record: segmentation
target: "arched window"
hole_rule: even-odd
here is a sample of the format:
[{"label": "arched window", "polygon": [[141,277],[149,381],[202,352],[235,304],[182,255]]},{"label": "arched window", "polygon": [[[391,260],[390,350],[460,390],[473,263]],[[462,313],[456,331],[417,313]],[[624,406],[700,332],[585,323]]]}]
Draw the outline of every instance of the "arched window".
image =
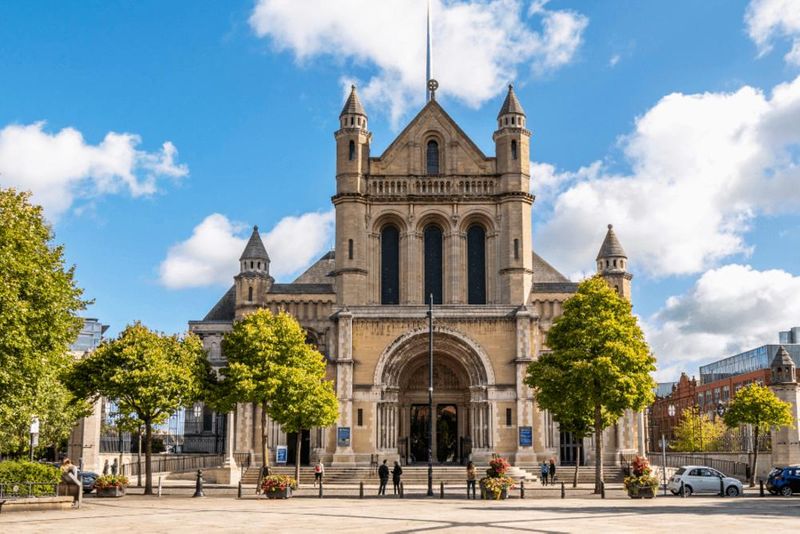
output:
[{"label": "arched window", "polygon": [[250,287],[248,287],[248,301],[252,301],[253,299],[253,290],[252,286]]},{"label": "arched window", "polygon": [[349,148],[348,159],[352,161],[355,157],[355,144],[353,140],[352,139],[349,143]]},{"label": "arched window", "polygon": [[429,140],[427,144],[427,154],[426,159],[427,167],[426,165],[428,175],[439,175],[439,147],[437,141],[433,140]]},{"label": "arched window", "polygon": [[443,237],[441,228],[435,225],[428,225],[424,230],[424,302],[428,303],[431,295],[433,295],[433,304],[442,304],[443,300],[442,282],[443,278]]},{"label": "arched window", "polygon": [[485,237],[486,233],[482,226],[476,224],[469,227],[467,233],[467,268],[468,304],[486,304],[486,284]]},{"label": "arched window", "polygon": [[517,141],[512,139],[511,144],[511,154],[512,160],[517,160],[518,156],[517,151]]},{"label": "arched window", "polygon": [[381,304],[399,304],[399,231],[394,225],[386,225],[381,232]]}]

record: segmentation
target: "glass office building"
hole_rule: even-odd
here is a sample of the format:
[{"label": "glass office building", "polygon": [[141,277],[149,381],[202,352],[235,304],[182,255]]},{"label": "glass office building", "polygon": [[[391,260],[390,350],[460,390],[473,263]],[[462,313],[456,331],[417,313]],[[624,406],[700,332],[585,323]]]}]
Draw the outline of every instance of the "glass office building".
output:
[{"label": "glass office building", "polygon": [[103,333],[108,329],[108,325],[103,325],[99,323],[98,319],[92,318],[85,318],[83,326],[75,342],[70,346],[70,350],[74,352],[83,353],[94,350],[101,342]]},{"label": "glass office building", "polygon": [[[706,384],[716,381],[764,369],[768,369],[778,350],[781,345],[775,344],[766,345],[740,353],[707,365],[701,366],[699,370],[701,384]],[[800,344],[791,344],[787,343],[782,345],[790,354],[796,365],[800,366]],[[784,335],[800,329],[795,327],[791,332],[781,332],[781,340]]]}]

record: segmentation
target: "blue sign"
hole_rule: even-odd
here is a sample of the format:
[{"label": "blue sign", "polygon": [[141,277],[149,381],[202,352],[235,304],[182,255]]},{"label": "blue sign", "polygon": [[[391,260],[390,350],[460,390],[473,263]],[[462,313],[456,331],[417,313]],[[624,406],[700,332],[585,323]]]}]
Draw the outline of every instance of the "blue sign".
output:
[{"label": "blue sign", "polygon": [[340,447],[350,447],[350,427],[338,427],[337,432],[337,445]]},{"label": "blue sign", "polygon": [[532,446],[532,426],[523,426],[519,428],[519,446],[528,447]]},{"label": "blue sign", "polygon": [[287,446],[279,445],[276,448],[276,464],[287,464],[288,452]]}]

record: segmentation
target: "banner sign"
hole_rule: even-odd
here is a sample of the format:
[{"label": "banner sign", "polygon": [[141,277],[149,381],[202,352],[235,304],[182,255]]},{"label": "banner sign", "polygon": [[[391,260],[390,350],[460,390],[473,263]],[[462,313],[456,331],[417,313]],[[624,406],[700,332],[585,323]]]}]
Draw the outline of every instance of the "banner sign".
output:
[{"label": "banner sign", "polygon": [[523,426],[519,428],[519,446],[528,447],[532,446],[532,426]]},{"label": "banner sign", "polygon": [[337,438],[337,445],[340,447],[350,447],[350,427],[338,427]]},{"label": "banner sign", "polygon": [[288,452],[287,446],[281,445],[276,446],[276,464],[287,464]]}]

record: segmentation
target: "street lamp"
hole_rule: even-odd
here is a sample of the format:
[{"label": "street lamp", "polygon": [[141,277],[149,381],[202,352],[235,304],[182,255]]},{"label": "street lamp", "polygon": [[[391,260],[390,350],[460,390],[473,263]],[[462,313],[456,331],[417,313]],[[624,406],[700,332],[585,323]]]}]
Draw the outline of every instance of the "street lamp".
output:
[{"label": "street lamp", "polygon": [[38,444],[38,439],[40,428],[40,422],[38,417],[34,416],[30,425],[30,461],[32,462],[34,459],[34,449]]}]

